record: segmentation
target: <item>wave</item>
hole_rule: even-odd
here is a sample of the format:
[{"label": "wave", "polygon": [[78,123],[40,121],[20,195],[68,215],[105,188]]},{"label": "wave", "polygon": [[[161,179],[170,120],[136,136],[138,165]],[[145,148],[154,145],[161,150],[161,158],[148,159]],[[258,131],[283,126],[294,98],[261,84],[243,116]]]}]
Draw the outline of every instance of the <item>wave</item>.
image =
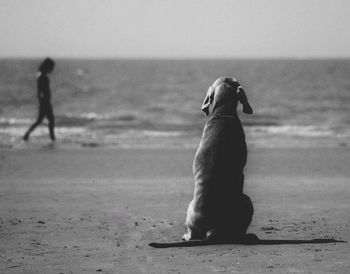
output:
[{"label": "wave", "polygon": [[[197,146],[202,132],[204,121],[203,119],[197,119],[197,122],[189,121],[182,121],[177,120],[173,123],[164,121],[155,121],[146,117],[140,117],[135,114],[126,113],[112,114],[98,114],[92,112],[75,115],[70,113],[65,115],[57,116],[56,131],[57,139],[65,144],[78,145],[82,147],[108,146],[131,147],[136,147],[140,146],[153,147],[177,145],[194,147]],[[281,124],[270,117],[260,117],[259,119],[243,120],[248,142],[253,142],[271,146],[278,144],[290,144],[300,142],[301,138],[309,143],[314,142],[322,142],[327,139],[334,143],[342,143],[347,144],[350,137],[350,129],[338,129],[322,125],[307,125]],[[6,147],[18,142],[33,121],[33,119],[9,117],[2,117],[0,120],[0,147]],[[48,130],[45,121],[43,125],[39,126],[32,134],[33,138],[44,140],[48,139]],[[274,142],[266,142],[263,140],[272,140],[273,138]]]},{"label": "wave", "polygon": [[23,125],[28,124],[32,122],[32,119],[22,118],[14,118],[12,117],[8,118],[4,117],[0,117],[0,127],[10,126],[17,125]]},{"label": "wave", "polygon": [[325,127],[311,126],[289,125],[282,125],[276,126],[272,125],[274,126],[256,126],[249,128],[253,135],[254,134],[262,134],[277,135],[281,135],[305,137],[328,137],[335,136],[336,133],[329,128]]}]

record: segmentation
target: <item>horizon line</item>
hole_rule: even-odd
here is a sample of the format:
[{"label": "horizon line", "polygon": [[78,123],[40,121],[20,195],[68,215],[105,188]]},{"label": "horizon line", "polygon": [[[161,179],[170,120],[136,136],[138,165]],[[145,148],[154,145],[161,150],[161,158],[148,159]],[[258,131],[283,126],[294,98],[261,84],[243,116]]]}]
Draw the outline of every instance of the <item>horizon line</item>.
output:
[{"label": "horizon line", "polygon": [[15,56],[0,56],[0,60],[13,59],[24,59],[28,60],[33,59],[40,59],[48,57],[64,60],[68,59],[73,60],[346,60],[350,59],[350,55],[348,56],[216,56],[218,57],[212,56],[167,56],[169,57],[161,56],[87,56],[65,56],[61,55],[57,56],[48,54],[50,55],[45,55],[21,56],[22,55]]}]

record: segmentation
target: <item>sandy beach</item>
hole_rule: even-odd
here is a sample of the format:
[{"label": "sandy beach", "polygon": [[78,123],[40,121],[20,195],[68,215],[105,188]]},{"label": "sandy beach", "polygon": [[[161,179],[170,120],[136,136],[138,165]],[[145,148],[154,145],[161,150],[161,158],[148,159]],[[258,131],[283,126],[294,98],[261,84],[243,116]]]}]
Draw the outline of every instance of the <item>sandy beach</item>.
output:
[{"label": "sandy beach", "polygon": [[142,149],[74,148],[44,147],[40,149],[1,149],[0,157],[0,273],[214,273],[350,273],[350,248],[349,243],[297,244],[297,240],[332,239],[350,242],[350,209],[349,205],[350,151],[349,147],[309,148],[250,148],[246,174],[245,191],[254,201],[255,213],[249,232],[256,233],[260,239],[281,240],[294,240],[288,244],[254,245],[220,245],[200,247],[157,249],[147,246],[151,241],[179,241],[186,228],[184,224],[187,206],[193,194],[192,161],[196,149]]}]

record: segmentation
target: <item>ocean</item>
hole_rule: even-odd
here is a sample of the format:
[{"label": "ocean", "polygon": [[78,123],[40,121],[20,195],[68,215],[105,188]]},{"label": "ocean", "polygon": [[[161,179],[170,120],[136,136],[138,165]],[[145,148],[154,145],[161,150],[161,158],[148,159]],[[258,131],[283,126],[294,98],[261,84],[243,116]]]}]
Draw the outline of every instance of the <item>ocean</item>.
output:
[{"label": "ocean", "polygon": [[[199,60],[109,60],[56,59],[56,68],[50,76],[53,106],[56,119],[56,146],[67,147],[123,147],[127,148],[188,147],[196,147],[201,137],[202,129],[206,119],[200,108],[209,85],[220,76],[231,76],[236,78],[245,89],[255,115],[242,114],[241,105],[238,112],[245,129],[248,145],[257,147],[296,146],[350,146],[350,59],[312,60],[269,60],[265,59]],[[46,122],[34,131],[28,143],[24,143],[21,138],[28,127],[35,121],[37,114],[36,83],[37,68],[42,60],[28,59],[1,59],[0,64],[0,148],[38,148],[50,144]]]}]

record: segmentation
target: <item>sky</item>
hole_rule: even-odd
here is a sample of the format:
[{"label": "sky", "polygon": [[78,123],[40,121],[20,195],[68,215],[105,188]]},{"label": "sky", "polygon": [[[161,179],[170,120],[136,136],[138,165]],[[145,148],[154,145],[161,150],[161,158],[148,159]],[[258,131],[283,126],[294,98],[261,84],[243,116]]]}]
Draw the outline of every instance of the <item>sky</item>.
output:
[{"label": "sky", "polygon": [[0,57],[37,57],[50,56],[54,57],[139,58],[337,58],[350,58],[350,0],[344,0],[0,0]]}]

